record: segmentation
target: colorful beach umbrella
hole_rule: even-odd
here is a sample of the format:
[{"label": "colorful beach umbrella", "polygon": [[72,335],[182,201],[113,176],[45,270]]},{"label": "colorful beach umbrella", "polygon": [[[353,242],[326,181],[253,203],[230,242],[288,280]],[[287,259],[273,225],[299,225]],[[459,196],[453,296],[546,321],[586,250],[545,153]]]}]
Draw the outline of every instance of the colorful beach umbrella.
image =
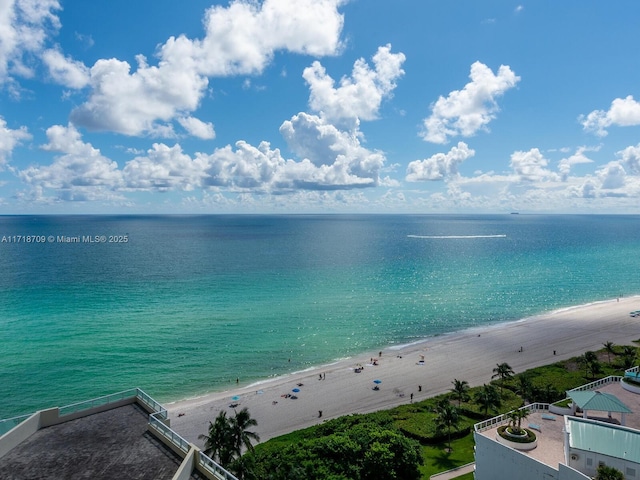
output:
[{"label": "colorful beach umbrella", "polygon": [[373,383],[378,384],[382,383],[382,381],[377,379],[373,381]]},{"label": "colorful beach umbrella", "polygon": [[299,388],[295,388],[291,390],[296,393],[300,392],[300,389]]}]

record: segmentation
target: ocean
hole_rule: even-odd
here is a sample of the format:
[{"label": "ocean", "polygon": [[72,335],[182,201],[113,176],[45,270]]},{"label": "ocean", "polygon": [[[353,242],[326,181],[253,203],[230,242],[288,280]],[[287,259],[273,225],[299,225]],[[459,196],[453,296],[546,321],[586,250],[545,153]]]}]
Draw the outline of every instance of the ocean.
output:
[{"label": "ocean", "polygon": [[246,384],[332,362],[364,352],[376,351],[463,329],[507,322],[570,306],[640,293],[640,216],[508,215],[315,215],[97,216],[2,216],[0,224],[0,419],[54,406],[60,406],[138,386],[163,403]]}]

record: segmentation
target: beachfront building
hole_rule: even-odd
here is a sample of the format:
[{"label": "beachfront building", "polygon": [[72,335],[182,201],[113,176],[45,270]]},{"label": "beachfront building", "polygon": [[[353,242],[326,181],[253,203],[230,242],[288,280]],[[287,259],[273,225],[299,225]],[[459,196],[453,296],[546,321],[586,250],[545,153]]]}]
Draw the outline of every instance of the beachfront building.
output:
[{"label": "beachfront building", "polygon": [[[640,395],[624,388],[620,377],[609,377],[569,392],[568,396],[573,399],[573,406],[565,408],[544,404],[533,404],[526,407],[530,412],[524,426],[536,432],[536,442],[526,447],[506,441],[497,434],[497,428],[508,423],[508,417],[503,415],[475,425],[475,480],[510,480],[514,478],[521,480],[584,480],[593,478],[596,474],[598,466],[603,464],[621,471],[627,480],[640,479]],[[580,413],[580,405],[589,407]]]},{"label": "beachfront building", "polygon": [[134,389],[67,406],[44,410],[28,415],[0,421],[0,479],[48,478],[135,478],[141,480],[238,480],[234,476],[201,452],[199,448],[185,440],[170,428],[166,409],[140,389]]}]

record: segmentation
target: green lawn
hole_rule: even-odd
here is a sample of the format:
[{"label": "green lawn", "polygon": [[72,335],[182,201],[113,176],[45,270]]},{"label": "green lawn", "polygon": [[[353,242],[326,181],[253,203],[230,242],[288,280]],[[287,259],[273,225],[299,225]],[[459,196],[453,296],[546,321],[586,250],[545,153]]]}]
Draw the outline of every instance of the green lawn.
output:
[{"label": "green lawn", "polygon": [[463,438],[452,441],[452,450],[449,454],[445,449],[445,445],[429,446],[423,446],[422,452],[424,460],[424,464],[420,469],[423,479],[429,479],[431,475],[459,467],[474,461],[474,444],[473,435],[471,434]]}]

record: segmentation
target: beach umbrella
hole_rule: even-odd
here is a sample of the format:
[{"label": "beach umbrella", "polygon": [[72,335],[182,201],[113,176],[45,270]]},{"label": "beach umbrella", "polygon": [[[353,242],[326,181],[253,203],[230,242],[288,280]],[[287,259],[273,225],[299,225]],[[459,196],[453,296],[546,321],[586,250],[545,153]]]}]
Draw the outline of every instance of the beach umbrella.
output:
[{"label": "beach umbrella", "polygon": [[377,379],[373,381],[373,383],[378,384],[382,383],[382,381]]},{"label": "beach umbrella", "polygon": [[291,390],[296,393],[300,392],[300,389],[299,388],[295,388]]},{"label": "beach umbrella", "polygon": [[240,400],[240,397],[236,395],[237,396],[233,396],[231,399],[234,401],[236,401]]}]

